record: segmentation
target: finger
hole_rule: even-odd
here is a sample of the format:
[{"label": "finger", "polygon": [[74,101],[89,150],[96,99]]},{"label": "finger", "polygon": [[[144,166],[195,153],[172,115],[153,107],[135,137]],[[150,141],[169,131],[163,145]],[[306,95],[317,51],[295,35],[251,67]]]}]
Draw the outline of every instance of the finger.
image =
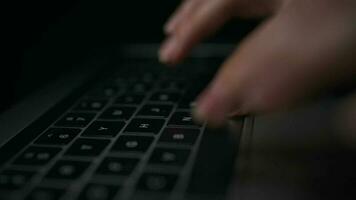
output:
[{"label": "finger", "polygon": [[189,18],[194,12],[197,7],[201,1],[202,0],[184,0],[177,10],[174,13],[169,19],[165,25],[164,26],[164,32],[167,34],[171,34],[182,21],[184,21],[185,18]]},{"label": "finger", "polygon": [[[282,0],[267,0],[247,1],[236,0],[230,1],[234,11],[235,9],[234,15],[247,18],[252,17],[261,17],[266,16],[271,14],[279,8],[281,4]],[[204,1],[200,0],[185,0],[167,22],[164,27],[165,34],[171,34],[183,23],[195,12],[197,8],[199,8]],[[228,0],[224,0],[227,2]]]},{"label": "finger", "polygon": [[189,20],[185,20],[176,30],[164,43],[161,48],[160,53],[160,59],[163,63],[174,64],[178,62],[186,56],[189,51],[194,45],[207,36],[214,32],[228,20],[231,16],[231,11],[229,5],[231,1],[207,1],[206,3],[201,5],[202,6]]},{"label": "finger", "polygon": [[279,109],[283,109],[314,93],[324,87],[332,86],[336,81],[350,79],[353,75],[347,72],[347,62],[340,63],[340,60],[345,61],[353,56],[339,53],[344,51],[333,51],[329,49],[349,49],[349,40],[355,32],[350,32],[346,25],[342,20],[329,17],[324,21],[316,20],[321,16],[335,12],[331,7],[323,10],[317,10],[309,9],[310,5],[303,7],[298,4],[285,10],[268,21],[253,33],[235,52],[224,64],[210,85],[199,99],[194,113],[196,120],[205,121],[213,125],[219,125],[227,120],[230,114],[237,110],[241,113],[251,112],[258,113]]},{"label": "finger", "polygon": [[285,1],[286,0],[250,0],[246,1],[242,0],[239,0],[236,4],[235,8],[236,12],[235,11],[236,16],[238,16],[244,18],[259,18],[269,16],[279,10],[279,9]]}]

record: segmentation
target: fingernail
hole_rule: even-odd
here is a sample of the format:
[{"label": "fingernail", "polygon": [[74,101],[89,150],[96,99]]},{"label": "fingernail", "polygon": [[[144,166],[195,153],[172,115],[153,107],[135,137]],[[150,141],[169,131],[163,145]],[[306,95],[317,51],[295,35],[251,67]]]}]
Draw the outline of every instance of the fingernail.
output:
[{"label": "fingernail", "polygon": [[167,35],[172,33],[173,31],[174,33],[174,24],[170,22],[169,22],[165,24],[164,27],[164,33],[167,34]]},{"label": "fingernail", "polygon": [[195,122],[199,124],[203,124],[206,120],[206,116],[205,118],[206,114],[205,115],[204,110],[197,108],[199,107],[194,107],[192,111],[192,115]]},{"label": "fingernail", "polygon": [[192,109],[192,114],[194,121],[200,124],[203,124],[206,120],[206,115],[204,106],[203,102],[205,98],[207,95],[208,91],[206,90],[204,90],[197,98],[194,102],[194,107]]},{"label": "fingernail", "polygon": [[174,54],[174,52],[177,47],[177,43],[175,39],[171,38],[166,41],[168,42],[165,42],[160,52],[159,57],[160,62],[165,63],[170,63],[171,59],[172,61],[172,57]]},{"label": "fingernail", "polygon": [[216,118],[216,113],[212,112],[209,111],[209,108],[207,108],[203,105],[202,105],[195,107],[192,112],[192,115],[195,122],[199,124],[203,124],[206,123],[209,128],[216,128],[222,126],[222,125],[224,122],[224,120],[222,119]]},{"label": "fingernail", "polygon": [[220,91],[216,91],[215,89],[210,89],[198,98],[197,105],[194,109],[193,112],[193,116],[195,120],[199,123],[202,123],[207,122],[208,127],[219,127],[225,122],[227,109],[225,104],[221,98]]}]

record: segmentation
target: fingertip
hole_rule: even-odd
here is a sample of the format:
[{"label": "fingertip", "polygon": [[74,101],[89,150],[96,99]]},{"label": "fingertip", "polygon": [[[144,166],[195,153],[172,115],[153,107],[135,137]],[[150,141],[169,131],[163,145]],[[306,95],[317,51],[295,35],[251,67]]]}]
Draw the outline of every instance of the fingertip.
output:
[{"label": "fingertip", "polygon": [[163,53],[160,50],[158,53],[158,61],[162,64],[168,67],[174,67],[176,64],[177,63],[173,61]]},{"label": "fingertip", "polygon": [[175,64],[179,63],[182,58],[181,48],[182,48],[178,40],[175,36],[170,36],[163,44],[159,52],[159,58],[160,62],[161,62],[168,65],[175,65]]},{"label": "fingertip", "polygon": [[171,52],[169,51],[173,51],[170,49],[172,48],[170,42],[171,44],[170,39],[168,39],[164,42],[163,42],[162,46],[161,46],[159,51],[158,53],[159,61],[164,64],[168,64],[170,61],[170,56]]},{"label": "fingertip", "polygon": [[164,25],[163,28],[163,32],[167,35],[169,35],[173,33],[175,28],[174,24],[173,23],[169,21],[169,22]]},{"label": "fingertip", "polygon": [[196,107],[193,110],[192,115],[194,120],[198,123],[206,123],[209,128],[216,128],[220,127],[226,122],[227,118],[227,113],[226,106],[222,101],[221,103],[219,99],[220,98],[215,95],[214,96],[214,91],[209,90],[203,93],[203,95],[199,97]]},{"label": "fingertip", "polygon": [[196,108],[198,107],[194,107],[192,110],[192,116],[195,123],[199,124],[203,124],[205,121],[205,114],[200,110]]},{"label": "fingertip", "polygon": [[158,58],[159,62],[163,64],[167,64],[168,61],[164,54],[161,52],[164,51],[160,49],[158,53]]},{"label": "fingertip", "polygon": [[215,118],[210,118],[208,113],[205,113],[205,111],[201,109],[197,108],[195,108],[192,110],[192,114],[194,122],[198,124],[207,124],[205,125],[209,128],[213,128],[213,129],[221,127],[224,125],[225,120],[221,119],[222,120],[218,120]]}]

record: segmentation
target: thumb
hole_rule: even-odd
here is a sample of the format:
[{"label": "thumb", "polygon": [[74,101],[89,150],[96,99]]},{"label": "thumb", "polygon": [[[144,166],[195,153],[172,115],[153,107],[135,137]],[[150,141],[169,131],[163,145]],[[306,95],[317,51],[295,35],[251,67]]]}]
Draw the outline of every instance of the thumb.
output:
[{"label": "thumb", "polygon": [[[206,121],[212,125],[221,125],[231,114],[259,113],[279,109],[283,109],[313,94],[323,88],[332,85],[337,81],[352,77],[353,73],[346,73],[350,70],[346,62],[352,58],[351,54],[339,54],[340,49],[351,49],[350,44],[350,37],[355,33],[344,27],[352,27],[341,17],[334,17],[342,12],[331,5],[325,5],[321,3],[307,4],[293,0],[293,4],[285,6],[277,15],[267,21],[249,36],[222,66],[214,79],[209,86],[197,100],[197,107],[193,114],[198,121]],[[340,63],[341,59],[346,63]]]}]

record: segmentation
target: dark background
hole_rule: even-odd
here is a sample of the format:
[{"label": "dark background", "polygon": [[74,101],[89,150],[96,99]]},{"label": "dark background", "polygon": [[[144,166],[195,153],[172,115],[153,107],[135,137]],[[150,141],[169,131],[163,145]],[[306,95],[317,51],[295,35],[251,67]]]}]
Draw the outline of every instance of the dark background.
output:
[{"label": "dark background", "polygon": [[[98,1],[90,0],[42,0],[24,1],[10,1],[4,6],[5,22],[2,28],[4,35],[1,40],[4,53],[1,63],[0,86],[1,95],[0,102],[0,111],[25,96],[35,89],[69,69],[74,67],[84,60],[94,56],[104,55],[124,43],[159,42],[163,39],[162,26],[166,20],[180,2],[179,0],[156,0],[142,1],[102,0]],[[218,35],[209,39],[215,42],[236,42],[248,30],[253,26],[248,22],[238,20],[228,24]]]}]

